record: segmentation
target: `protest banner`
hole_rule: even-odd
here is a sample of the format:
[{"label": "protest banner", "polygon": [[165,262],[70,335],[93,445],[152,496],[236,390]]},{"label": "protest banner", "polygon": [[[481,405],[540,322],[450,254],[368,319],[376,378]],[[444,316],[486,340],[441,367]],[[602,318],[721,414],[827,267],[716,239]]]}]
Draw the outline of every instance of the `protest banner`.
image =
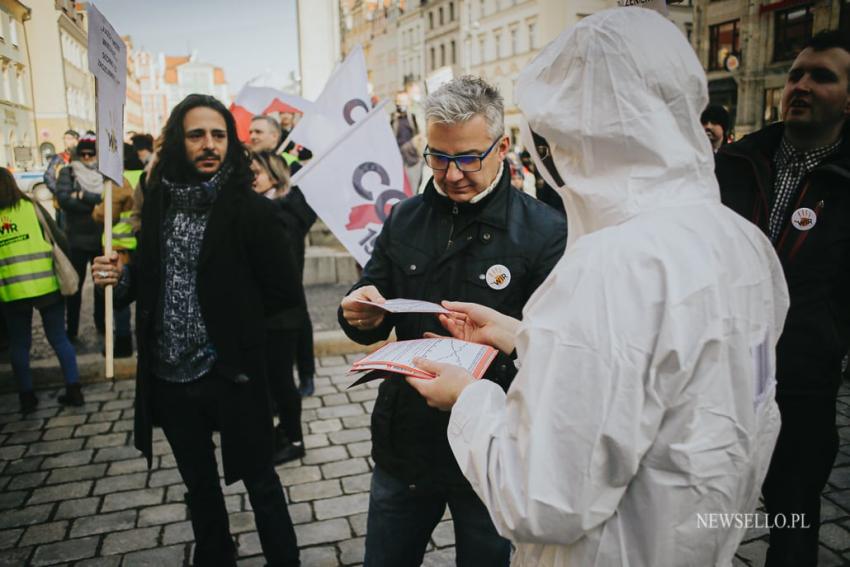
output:
[{"label": "protest banner", "polygon": [[254,116],[269,114],[275,112],[281,112],[304,113],[310,111],[312,104],[304,98],[269,87],[258,87],[246,85],[239,92],[235,100],[231,105],[229,110],[233,115],[236,122],[238,138],[244,143],[248,141],[250,125]]},{"label": "protest banner", "polygon": [[[96,125],[98,170],[107,178],[104,184],[104,252],[108,257],[112,252],[112,182],[123,184],[123,121],[126,92],[126,47],[120,36],[93,4],[89,3],[87,7],[88,29],[88,58],[89,68],[96,81]],[[114,377],[113,352],[113,286],[107,286],[105,290],[105,373],[107,378]]]},{"label": "protest banner", "polygon": [[323,90],[312,106],[299,121],[281,146],[281,150],[291,141],[308,149],[315,155],[319,155],[326,151],[346,130],[370,112],[368,81],[365,58],[361,46],[357,45],[330,77]]},{"label": "protest banner", "polygon": [[384,109],[388,101],[384,101],[347,131],[324,153],[313,159],[291,179],[292,185],[298,185],[310,205],[361,266],[365,265],[371,255],[375,240],[393,204],[413,195],[405,176],[401,155]]}]

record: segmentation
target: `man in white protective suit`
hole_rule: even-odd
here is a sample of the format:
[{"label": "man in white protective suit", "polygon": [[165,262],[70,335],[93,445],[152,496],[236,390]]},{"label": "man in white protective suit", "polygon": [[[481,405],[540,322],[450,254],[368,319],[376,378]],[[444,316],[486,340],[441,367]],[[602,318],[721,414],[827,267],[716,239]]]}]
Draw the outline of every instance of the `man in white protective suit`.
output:
[{"label": "man in white protective suit", "polygon": [[705,74],[681,31],[655,12],[640,8],[617,8],[589,16],[554,40],[520,73],[516,97],[527,120],[526,139],[539,168],[563,197],[571,229],[565,255],[527,303],[522,322],[475,304],[445,302],[453,314],[440,320],[455,337],[490,344],[507,353],[516,350],[519,372],[506,395],[497,385],[473,378],[457,367],[417,359],[417,365],[438,375],[434,380],[407,379],[433,406],[452,410],[447,436],[461,469],[487,507],[499,533],[515,542],[514,566],[647,567],[730,565],[753,512],[781,423],[774,399],[775,346],[788,308],[787,289],[777,257],[762,231],[721,205],[712,150],[698,118],[708,102]]}]

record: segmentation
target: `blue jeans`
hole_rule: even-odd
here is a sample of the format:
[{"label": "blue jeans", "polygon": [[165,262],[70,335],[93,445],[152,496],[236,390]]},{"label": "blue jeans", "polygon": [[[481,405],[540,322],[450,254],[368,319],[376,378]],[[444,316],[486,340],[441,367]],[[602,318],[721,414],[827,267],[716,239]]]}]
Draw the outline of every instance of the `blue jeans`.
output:
[{"label": "blue jeans", "polygon": [[432,532],[442,517],[447,504],[451,511],[455,532],[457,567],[508,567],[510,560],[510,542],[499,536],[484,505],[469,486],[447,486],[432,484],[411,485],[390,475],[376,465],[372,476],[367,526],[364,567],[419,567]]},{"label": "blue jeans", "polygon": [[[18,381],[20,392],[31,391],[33,387],[29,356],[32,339],[32,307],[17,306],[13,308],[3,305],[9,335],[10,357],[13,371]],[[58,357],[66,385],[80,382],[75,352],[66,334],[65,327],[65,303],[61,300],[39,309],[48,341]]]}]

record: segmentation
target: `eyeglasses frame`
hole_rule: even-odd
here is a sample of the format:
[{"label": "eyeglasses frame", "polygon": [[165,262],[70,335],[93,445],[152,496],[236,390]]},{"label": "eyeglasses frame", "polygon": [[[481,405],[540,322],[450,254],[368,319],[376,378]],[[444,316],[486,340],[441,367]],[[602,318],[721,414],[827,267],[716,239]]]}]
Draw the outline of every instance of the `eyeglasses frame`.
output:
[{"label": "eyeglasses frame", "polygon": [[[428,156],[431,155],[438,156],[447,159],[448,163],[445,169],[436,169],[430,166],[433,171],[447,172],[453,162],[458,171],[465,173],[472,173],[480,171],[483,167],[483,161],[492,151],[496,146],[505,136],[499,136],[483,154],[472,154],[450,155],[437,152],[432,152],[427,149],[423,153],[423,157],[428,165]],[[479,168],[475,170],[462,170],[457,161],[457,160],[466,157],[474,157],[479,159]]]}]

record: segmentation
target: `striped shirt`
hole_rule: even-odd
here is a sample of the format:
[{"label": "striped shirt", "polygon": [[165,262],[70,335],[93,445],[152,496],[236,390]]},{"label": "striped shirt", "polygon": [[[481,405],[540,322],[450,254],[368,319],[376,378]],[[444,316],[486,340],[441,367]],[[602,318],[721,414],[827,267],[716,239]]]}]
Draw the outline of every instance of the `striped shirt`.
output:
[{"label": "striped shirt", "polygon": [[769,234],[771,241],[775,243],[779,237],[787,212],[788,206],[797,193],[802,179],[828,156],[836,151],[841,143],[841,138],[830,145],[806,151],[798,151],[783,137],[779,148],[774,157],[775,175],[769,223]]}]

